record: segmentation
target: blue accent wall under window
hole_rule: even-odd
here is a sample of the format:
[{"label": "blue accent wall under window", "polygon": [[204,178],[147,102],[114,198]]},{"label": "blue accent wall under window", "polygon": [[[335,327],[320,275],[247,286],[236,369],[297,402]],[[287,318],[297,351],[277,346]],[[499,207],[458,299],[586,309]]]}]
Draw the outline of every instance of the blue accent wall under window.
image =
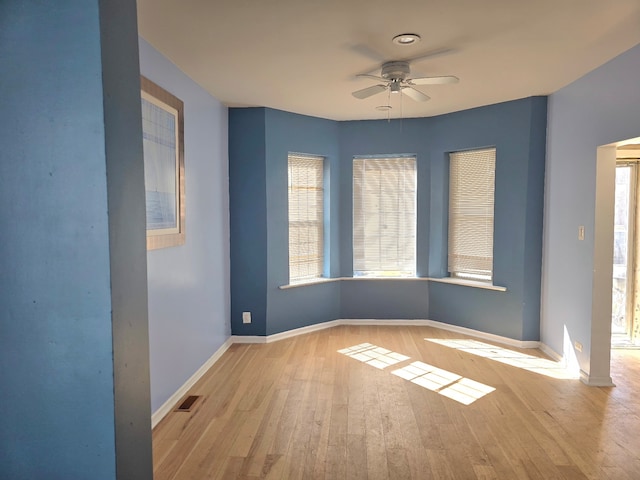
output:
[{"label": "blue accent wall under window", "polygon": [[[264,141],[264,152],[256,150],[254,158],[256,182],[263,182],[255,192],[248,192],[255,209],[247,213],[232,206],[231,215],[239,230],[266,221],[266,233],[259,229],[252,237],[256,243],[247,255],[265,268],[265,285],[232,284],[232,297],[266,300],[266,314],[260,334],[271,334],[338,318],[431,319],[521,340],[538,340],[546,114],[546,97],[534,97],[435,117],[386,121],[354,121],[336,122],[267,109],[230,109],[230,145],[239,140],[254,145]],[[508,288],[503,292],[418,280],[353,280],[306,286],[285,290],[277,289],[288,282],[286,167],[287,152],[292,151],[325,155],[330,162],[330,270],[332,276],[352,277],[352,161],[354,156],[416,154],[418,168],[417,273],[419,277],[446,275],[448,198],[448,152],[487,146],[497,147],[494,240],[494,283]],[[231,198],[241,194],[238,175],[244,172],[233,162],[246,162],[230,149]],[[237,258],[232,254],[232,276],[243,276],[248,258]],[[234,328],[238,319],[234,316],[232,326],[234,335],[247,331]]]}]

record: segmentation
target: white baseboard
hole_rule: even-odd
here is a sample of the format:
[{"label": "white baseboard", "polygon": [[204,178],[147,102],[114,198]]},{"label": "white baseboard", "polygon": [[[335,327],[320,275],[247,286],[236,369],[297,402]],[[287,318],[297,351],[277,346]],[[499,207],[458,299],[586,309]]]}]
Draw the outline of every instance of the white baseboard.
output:
[{"label": "white baseboard", "polygon": [[432,326],[429,320],[411,319],[344,319],[338,320],[340,325],[357,325],[374,326],[379,325],[386,326]]},{"label": "white baseboard", "polygon": [[547,345],[541,342],[539,342],[539,349],[553,360],[559,363],[565,362],[565,358],[560,354]]},{"label": "white baseboard", "polygon": [[268,336],[242,336],[234,335],[230,337],[231,343],[248,344],[263,344],[268,343]]},{"label": "white baseboard", "polygon": [[341,320],[334,320],[320,323],[270,335],[266,336],[232,336],[233,343],[248,344],[265,344],[309,333],[334,327],[340,324]]},{"label": "white baseboard", "polygon": [[436,321],[428,320],[430,326],[437,328],[478,338],[491,341],[513,347],[527,349],[536,349],[540,347],[540,341],[526,341],[518,340],[494,334],[488,333],[465,327],[457,326]]},{"label": "white baseboard", "polygon": [[521,341],[468,328],[444,323],[432,320],[379,320],[367,319],[363,320],[359,319],[344,319],[339,321],[341,325],[370,325],[413,326],[426,326],[462,334],[518,348],[531,348],[535,349],[540,347],[540,341]]},{"label": "white baseboard", "polygon": [[540,341],[521,341],[464,327],[457,326],[431,320],[417,319],[400,319],[396,320],[386,319],[338,319],[295,329],[279,333],[266,336],[232,336],[233,343],[269,343],[341,325],[398,326],[426,326],[454,332],[491,341],[502,344],[519,348],[540,348]]},{"label": "white baseboard", "polygon": [[340,325],[341,320],[333,320],[325,322],[303,327],[267,336],[266,344],[268,343],[309,333],[334,327]]},{"label": "white baseboard", "polygon": [[232,338],[228,338],[222,345],[196,372],[159,408],[152,414],[152,428],[154,428],[174,407],[187,392],[222,356],[234,342],[233,342]]}]

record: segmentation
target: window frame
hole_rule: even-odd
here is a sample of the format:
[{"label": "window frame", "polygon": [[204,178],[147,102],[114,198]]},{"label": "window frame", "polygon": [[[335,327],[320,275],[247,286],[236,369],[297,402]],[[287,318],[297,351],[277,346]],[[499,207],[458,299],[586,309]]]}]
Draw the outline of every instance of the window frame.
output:
[{"label": "window frame", "polygon": [[[393,154],[391,155],[365,155],[353,157],[352,166],[352,274],[353,278],[417,278],[417,178],[417,154]],[[398,178],[402,177],[403,189],[398,189],[392,193],[395,197],[396,202],[405,202],[407,193],[413,194],[410,203],[413,214],[412,219],[408,222],[405,218],[395,214],[398,223],[396,229],[402,231],[404,227],[410,224],[408,234],[396,238],[396,252],[401,250],[400,244],[412,241],[411,249],[412,257],[402,257],[402,253],[394,258],[382,254],[373,259],[367,259],[367,241],[367,237],[372,230],[371,225],[367,225],[367,206],[371,207],[371,200],[364,198],[367,180],[365,179],[367,165],[374,167],[376,164],[393,169],[393,162],[397,163]],[[379,226],[377,235],[373,234],[373,240],[378,242],[378,251],[382,252],[385,235],[380,232]],[[396,260],[395,269],[385,268],[384,264]],[[372,179],[380,182],[379,188],[382,188],[383,173],[378,173],[378,179]],[[380,223],[382,214],[378,214],[377,218],[373,217],[373,223]],[[408,180],[403,176],[409,171],[412,177]],[[378,202],[378,208],[381,208],[381,197]],[[407,162],[411,163],[411,167],[407,169]],[[362,169],[362,173],[357,173],[358,169]],[[366,268],[371,266],[375,267],[377,262],[377,268]],[[392,212],[390,218],[394,216]]]},{"label": "window frame", "polygon": [[[495,198],[495,178],[497,155],[497,147],[484,147],[452,152],[449,152],[449,174],[447,252],[447,271],[450,278],[492,284],[494,277]],[[484,233],[472,244],[454,246],[455,239],[461,237],[456,230],[476,232],[480,230]],[[481,166],[474,169],[468,165],[464,168],[456,163],[460,161],[481,161],[490,161],[490,167]],[[490,158],[480,159],[479,156],[490,154]],[[491,186],[490,194],[487,188],[479,188]],[[456,202],[456,198],[461,198],[462,202]],[[456,181],[459,188],[453,187]],[[491,213],[487,221],[489,208]],[[466,172],[462,182],[460,180]],[[460,192],[466,188],[465,193]],[[459,172],[453,172],[457,168]],[[486,266],[490,261],[490,267]],[[474,159],[473,155],[479,158]],[[472,184],[471,179],[475,180]]]},{"label": "window frame", "polygon": [[[326,188],[327,181],[326,162],[326,157],[321,155],[293,152],[289,152],[287,159],[287,198],[288,254],[288,284],[295,285],[317,282],[325,279],[326,245]],[[319,208],[319,213],[316,212],[315,220],[308,219],[302,220],[292,220],[292,161],[319,162],[320,186],[311,187],[320,190],[319,200],[316,193],[315,205]],[[305,262],[291,262],[295,256],[292,247],[292,224],[298,224],[296,230],[315,225],[319,232],[315,243],[319,246],[314,253],[316,261],[315,272],[309,275],[293,275],[295,268],[302,266]],[[306,217],[309,212],[305,212]]]}]

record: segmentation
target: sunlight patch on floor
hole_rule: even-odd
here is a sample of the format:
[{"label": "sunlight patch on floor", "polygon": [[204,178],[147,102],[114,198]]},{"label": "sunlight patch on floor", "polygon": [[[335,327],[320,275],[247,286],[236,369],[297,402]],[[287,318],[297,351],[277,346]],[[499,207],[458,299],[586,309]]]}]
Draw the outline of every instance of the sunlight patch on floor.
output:
[{"label": "sunlight patch on floor", "polygon": [[495,388],[489,386],[419,361],[416,361],[403,368],[393,371],[392,374],[396,375],[422,387],[467,405],[495,390]]},{"label": "sunlight patch on floor", "polygon": [[409,357],[369,343],[365,343],[339,350],[337,352],[355,359],[379,369],[383,369],[409,359]]},{"label": "sunlight patch on floor", "polygon": [[[393,371],[391,373],[424,388],[442,395],[465,405],[469,405],[478,399],[494,391],[494,388],[456,374],[419,361],[415,361],[403,367]],[[337,352],[382,370],[388,367],[410,359],[409,357],[369,343],[365,343],[339,350]]]},{"label": "sunlight patch on floor", "polygon": [[566,368],[564,364],[547,359],[515,351],[489,344],[480,341],[467,339],[443,339],[425,338],[425,340],[468,353],[490,359],[498,362],[557,379],[577,379],[579,375]]}]

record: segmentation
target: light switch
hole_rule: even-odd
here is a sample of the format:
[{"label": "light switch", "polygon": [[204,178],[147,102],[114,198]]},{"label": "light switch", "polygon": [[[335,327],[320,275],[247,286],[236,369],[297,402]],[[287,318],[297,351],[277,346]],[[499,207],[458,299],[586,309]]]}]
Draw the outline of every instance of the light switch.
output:
[{"label": "light switch", "polygon": [[579,226],[578,229],[578,240],[583,241],[585,238],[585,227],[583,226]]}]

